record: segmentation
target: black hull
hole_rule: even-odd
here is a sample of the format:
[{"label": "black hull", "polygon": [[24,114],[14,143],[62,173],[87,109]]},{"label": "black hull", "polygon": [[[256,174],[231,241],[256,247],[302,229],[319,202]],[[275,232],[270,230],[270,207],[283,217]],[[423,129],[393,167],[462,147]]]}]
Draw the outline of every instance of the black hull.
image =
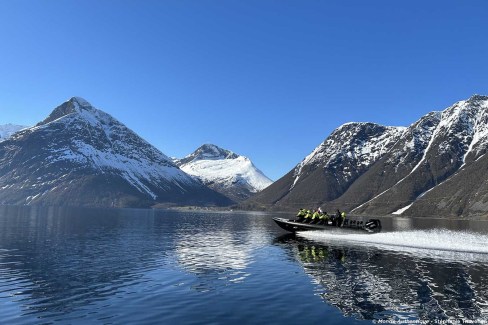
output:
[{"label": "black hull", "polygon": [[352,221],[348,220],[340,227],[328,224],[311,224],[288,219],[283,218],[273,217],[273,220],[283,229],[292,232],[314,230],[326,230],[334,228],[342,228],[358,230],[368,232],[377,232],[381,230],[381,224],[380,220],[376,219],[370,219],[366,222],[360,221]]}]

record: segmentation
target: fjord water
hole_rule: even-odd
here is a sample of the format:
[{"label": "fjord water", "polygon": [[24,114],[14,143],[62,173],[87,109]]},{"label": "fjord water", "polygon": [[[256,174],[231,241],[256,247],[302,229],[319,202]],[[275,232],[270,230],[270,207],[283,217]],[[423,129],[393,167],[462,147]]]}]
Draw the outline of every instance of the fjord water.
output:
[{"label": "fjord water", "polygon": [[142,324],[254,324],[258,323],[283,324],[349,324],[370,323],[375,320],[396,321],[400,320],[445,321],[471,320],[480,323],[488,320],[488,226],[487,222],[416,219],[383,219],[385,231],[371,235],[334,229],[327,232],[304,232],[297,235],[286,234],[274,224],[269,213],[206,212],[181,212],[158,210],[107,209],[74,209],[0,206],[0,322],[9,324],[92,323],[117,324],[135,323]]}]

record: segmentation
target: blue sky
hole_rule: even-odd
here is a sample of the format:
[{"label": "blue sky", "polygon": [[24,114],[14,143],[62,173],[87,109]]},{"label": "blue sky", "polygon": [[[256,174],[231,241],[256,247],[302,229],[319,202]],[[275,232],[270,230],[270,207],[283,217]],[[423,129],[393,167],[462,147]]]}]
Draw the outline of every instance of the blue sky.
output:
[{"label": "blue sky", "polygon": [[0,124],[11,123],[32,125],[46,117],[52,109],[72,96],[80,96],[118,119],[168,155],[181,157],[190,153],[203,143],[212,143],[250,157],[263,172],[276,181],[303,159],[337,127],[348,121],[368,121],[382,124],[407,126],[430,111],[443,109],[476,93],[488,95],[488,0],[452,1],[365,1],[211,0],[143,0],[49,0],[0,0]]}]

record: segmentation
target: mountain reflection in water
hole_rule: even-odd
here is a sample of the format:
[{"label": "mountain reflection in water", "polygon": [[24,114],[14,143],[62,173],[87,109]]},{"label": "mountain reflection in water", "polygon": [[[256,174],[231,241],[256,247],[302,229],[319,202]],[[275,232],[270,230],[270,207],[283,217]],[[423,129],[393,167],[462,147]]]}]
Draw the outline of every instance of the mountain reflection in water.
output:
[{"label": "mountain reflection in water", "polygon": [[[472,253],[457,255],[447,250],[433,255],[431,250],[424,250],[423,254],[414,249],[408,253],[405,248],[399,250],[395,246],[386,251],[375,246],[369,246],[364,242],[346,242],[344,236],[341,241],[329,239],[340,235],[321,232],[310,232],[297,235],[285,235],[277,238],[275,242],[289,251],[301,264],[305,271],[317,285],[316,293],[322,297],[326,303],[334,305],[345,315],[363,319],[379,319],[393,321],[409,319],[427,320],[434,322],[441,320],[474,320],[478,322],[488,321],[488,278],[486,274],[487,255]],[[455,256],[471,257],[467,260],[461,259],[456,261]],[[424,232],[427,237],[430,232]]]},{"label": "mountain reflection in water", "polygon": [[202,279],[201,284],[192,288],[199,291],[214,290],[211,284],[215,281],[226,281],[236,283],[244,281],[250,274],[247,270],[253,259],[253,254],[256,249],[267,245],[267,237],[264,229],[265,219],[256,219],[251,223],[247,223],[244,228],[237,225],[245,220],[230,219],[221,215],[215,215],[205,220],[201,220],[202,224],[195,226],[194,218],[182,223],[176,231],[175,256],[180,266]]}]

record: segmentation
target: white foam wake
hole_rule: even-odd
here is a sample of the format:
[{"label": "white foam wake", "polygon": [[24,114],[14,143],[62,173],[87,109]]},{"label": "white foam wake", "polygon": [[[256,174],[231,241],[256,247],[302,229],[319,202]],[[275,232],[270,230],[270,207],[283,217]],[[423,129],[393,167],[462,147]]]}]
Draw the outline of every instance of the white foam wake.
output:
[{"label": "white foam wake", "polygon": [[[374,234],[342,233],[337,232],[317,231],[300,232],[298,235],[308,239],[324,242],[340,242],[354,245],[365,246],[370,246],[383,249],[412,253],[419,255],[433,257],[462,258],[466,260],[478,259],[488,260],[488,235],[461,231],[439,230],[422,230],[378,233]],[[475,258],[473,255],[479,255]]]}]

